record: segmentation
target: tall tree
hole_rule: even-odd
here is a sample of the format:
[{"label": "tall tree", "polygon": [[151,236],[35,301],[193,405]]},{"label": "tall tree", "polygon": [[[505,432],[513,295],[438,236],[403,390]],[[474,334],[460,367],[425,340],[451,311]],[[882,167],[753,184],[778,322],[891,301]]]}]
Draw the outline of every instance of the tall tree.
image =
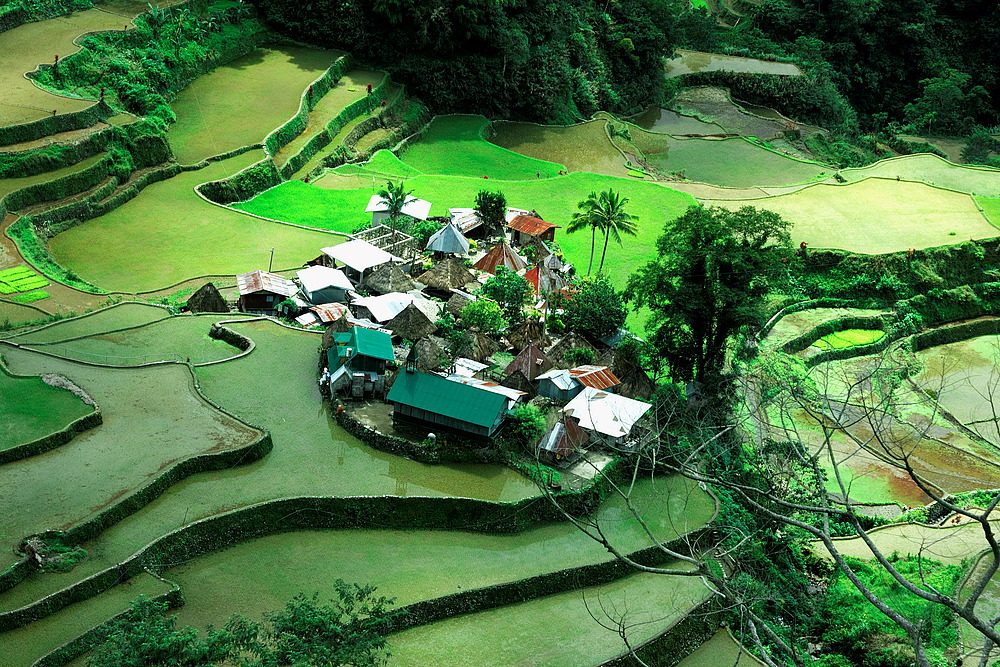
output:
[{"label": "tall tree", "polygon": [[789,246],[788,223],[775,213],[747,206],[735,211],[696,205],[676,219],[668,222],[657,242],[658,257],[639,269],[629,279],[625,294],[639,306],[651,308],[650,326],[656,346],[662,351],[674,378],[681,381],[713,382],[722,375],[727,343],[742,327],[759,323],[764,314],[763,299],[768,290],[768,275],[779,267],[783,253]]},{"label": "tall tree", "polygon": [[413,190],[405,190],[403,181],[396,183],[388,180],[386,187],[378,192],[378,196],[385,202],[388,215],[393,233],[394,237],[396,233],[396,225],[409,198],[412,194]]},{"label": "tall tree", "polygon": [[636,235],[637,218],[624,210],[629,199],[622,197],[612,189],[599,193],[591,192],[586,199],[578,203],[579,212],[573,215],[567,230],[569,234],[589,227],[592,233],[591,255],[588,267],[588,276],[591,272],[595,247],[596,231],[601,230],[605,237],[599,268],[599,272],[603,270],[609,238],[613,237],[621,245],[621,234]]},{"label": "tall tree", "polygon": [[483,190],[478,192],[475,203],[475,208],[479,215],[489,234],[495,234],[501,229],[505,219],[507,204],[504,194],[500,191],[491,191]]},{"label": "tall tree", "polygon": [[596,235],[597,227],[593,224],[593,220],[588,214],[587,203],[591,201],[596,201],[597,197],[596,192],[591,192],[586,200],[579,202],[577,207],[581,210],[573,215],[567,229],[567,233],[571,234],[583,230],[590,229],[592,236],[591,249],[587,275],[591,274],[596,242]]},{"label": "tall tree", "polygon": [[523,308],[533,291],[529,282],[522,276],[515,273],[504,267],[500,266],[496,268],[496,274],[485,282],[481,290],[481,294],[490,298],[499,303],[504,309],[505,316],[511,324],[519,322],[523,319]]}]

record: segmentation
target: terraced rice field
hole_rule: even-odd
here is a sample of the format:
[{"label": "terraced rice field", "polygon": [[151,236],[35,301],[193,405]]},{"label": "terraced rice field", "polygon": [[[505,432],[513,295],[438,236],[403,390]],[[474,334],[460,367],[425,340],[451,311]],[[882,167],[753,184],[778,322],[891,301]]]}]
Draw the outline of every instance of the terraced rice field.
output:
[{"label": "terraced rice field", "polygon": [[[606,121],[602,118],[566,127],[537,125],[533,123],[493,122],[487,132],[488,139],[494,144],[523,155],[564,165],[571,173],[577,171],[623,177],[628,175],[624,157],[612,144],[605,129]],[[409,160],[408,155],[404,155],[404,160]]]},{"label": "terraced rice field", "polygon": [[147,304],[133,303],[125,303],[79,317],[55,322],[29,331],[5,335],[12,342],[22,345],[49,343],[87,336],[97,336],[116,330],[142,326],[169,318],[169,313],[165,308]]},{"label": "terraced rice field", "polygon": [[724,129],[718,124],[704,121],[692,116],[684,115],[672,110],[659,107],[651,107],[648,110],[637,116],[627,119],[632,123],[648,131],[676,135],[708,135],[725,133]]},{"label": "terraced rice field", "polygon": [[1000,170],[985,167],[956,165],[936,155],[926,153],[897,157],[883,160],[867,167],[844,169],[840,173],[849,183],[871,178],[898,179],[917,182],[961,192],[988,197],[1000,197]]},{"label": "terraced rice field", "polygon": [[721,665],[728,667],[761,667],[765,664],[750,653],[736,641],[732,634],[726,629],[720,629],[715,635],[701,646],[678,663],[678,667],[717,667]]},{"label": "terraced rice field", "polygon": [[262,142],[266,135],[298,112],[301,95],[342,53],[302,47],[283,46],[261,49],[201,76],[180,92],[171,104],[178,121],[169,129],[168,138],[178,161],[183,164],[189,164],[242,147]]},{"label": "terraced rice field", "polygon": [[653,161],[663,171],[682,172],[685,179],[728,187],[771,187],[809,182],[824,178],[832,173],[831,168],[815,163],[800,161],[763,148],[739,137],[726,139],[676,139],[669,141],[669,152]]},{"label": "terraced rice field", "polygon": [[91,157],[66,167],[32,176],[4,178],[0,179],[0,199],[12,192],[29,186],[47,182],[72,174],[80,172],[96,163],[104,157],[106,153],[99,153]]},{"label": "terraced rice field", "polygon": [[15,294],[19,292],[25,292],[47,286],[50,282],[26,266],[20,266],[7,269],[0,270],[0,294],[5,295]]},{"label": "terraced rice field", "polygon": [[702,72],[723,71],[749,73],[757,73],[792,76],[803,74],[798,67],[791,63],[783,63],[758,59],[733,56],[680,49],[675,49],[675,57],[665,62],[666,73],[668,77],[676,77],[688,74]]},{"label": "terraced rice field", "polygon": [[[46,384],[40,377],[12,377],[0,365],[0,403],[3,407],[0,417],[0,450],[30,442],[60,430],[73,421],[93,412],[93,408],[69,391]],[[0,356],[5,348],[0,347]]]},{"label": "terraced rice field", "polygon": [[794,245],[804,240],[812,248],[836,248],[863,253],[881,253],[951,244],[962,240],[989,238],[997,236],[997,230],[983,217],[970,196],[907,181],[870,179],[848,185],[818,184],[790,194],[764,199],[715,201],[710,203],[732,209],[747,205],[774,211],[792,224],[791,234]]},{"label": "terraced rice field", "polygon": [[[201,183],[226,177],[262,159],[262,152],[254,151],[148,186],[134,199],[110,213],[63,232],[50,241],[50,250],[58,262],[73,269],[85,280],[106,289],[130,292],[156,290],[196,276],[229,275],[268,267],[271,247],[275,249],[273,267],[279,269],[298,267],[319,254],[319,249],[340,242],[341,237],[284,226],[252,218],[208,203],[194,193],[193,188]],[[109,254],[100,250],[107,247],[143,249],[137,252]]]},{"label": "terraced rice field", "polygon": [[885,332],[878,330],[850,329],[829,334],[817,340],[813,345],[821,350],[840,349],[860,345],[864,345],[876,342],[885,336]]}]

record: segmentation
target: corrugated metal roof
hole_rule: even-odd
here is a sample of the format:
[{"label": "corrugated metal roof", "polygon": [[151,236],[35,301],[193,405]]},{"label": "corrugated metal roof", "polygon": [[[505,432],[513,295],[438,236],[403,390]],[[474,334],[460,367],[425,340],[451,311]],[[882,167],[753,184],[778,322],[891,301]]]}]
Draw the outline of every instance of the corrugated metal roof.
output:
[{"label": "corrugated metal roof", "polygon": [[392,261],[397,261],[399,258],[365,241],[355,239],[335,246],[323,248],[322,252],[331,258],[358,271],[364,271],[370,268]]},{"label": "corrugated metal roof", "polygon": [[524,215],[518,215],[508,223],[507,227],[516,231],[527,234],[531,236],[539,236],[548,230],[559,226],[535,217]]},{"label": "corrugated metal roof", "polygon": [[566,370],[554,369],[537,376],[535,380],[550,380],[559,390],[567,391],[576,387],[576,379]]},{"label": "corrugated metal roof", "polygon": [[503,266],[516,273],[524,269],[527,265],[524,259],[519,255],[505,242],[501,242],[494,247],[490,251],[474,264],[475,268],[495,275],[497,266]]},{"label": "corrugated metal roof", "polygon": [[414,302],[415,296],[404,293],[395,292],[379,296],[358,298],[354,301],[352,305],[362,306],[368,309],[374,319],[380,322],[387,322],[392,319],[409,305]]},{"label": "corrugated metal roof", "polygon": [[[423,220],[427,220],[432,204],[429,202],[412,196],[408,196],[401,212],[406,215]],[[366,208],[366,213],[383,212],[388,210],[388,204],[377,194],[371,197]]]},{"label": "corrugated metal roof", "polygon": [[350,341],[349,346],[354,348],[358,354],[388,361],[394,360],[391,337],[387,332],[356,326],[349,331]]},{"label": "corrugated metal roof", "polygon": [[297,293],[298,289],[292,281],[280,275],[260,270],[236,275],[239,294],[244,295],[260,292],[268,292],[288,297],[292,296]]},{"label": "corrugated metal roof", "polygon": [[309,326],[319,324],[320,321],[316,313],[309,311],[295,318],[294,321],[302,326]]},{"label": "corrugated metal roof", "polygon": [[481,388],[451,381],[438,375],[405,371],[398,374],[387,397],[387,401],[399,403],[457,420],[488,428],[493,426],[499,413],[506,410],[507,397]]},{"label": "corrugated metal roof", "polygon": [[454,362],[455,364],[455,374],[466,377],[472,377],[476,374],[488,368],[488,364],[483,363],[467,358],[456,358]]},{"label": "corrugated metal roof", "polygon": [[429,238],[426,246],[426,250],[446,253],[459,254],[468,254],[470,246],[469,241],[464,237],[456,224],[450,222]]},{"label": "corrugated metal roof", "polygon": [[551,368],[551,363],[546,355],[535,344],[529,344],[522,350],[506,368],[504,372],[504,376],[510,376],[514,371],[520,370],[524,376],[530,380],[536,379],[539,375],[539,371]]},{"label": "corrugated metal roof", "polygon": [[546,433],[542,437],[538,443],[538,449],[551,452],[560,457],[567,456],[587,442],[589,435],[571,417],[563,417]]},{"label": "corrugated metal roof", "polygon": [[578,419],[581,427],[615,438],[619,438],[628,435],[637,421],[652,407],[650,404],[588,387],[584,387],[583,391],[568,403],[562,411],[566,416]]},{"label": "corrugated metal roof", "polygon": [[325,323],[332,322],[339,319],[344,315],[349,313],[347,306],[337,303],[330,303],[313,306],[309,309],[314,312],[321,322]]},{"label": "corrugated metal roof", "polygon": [[527,396],[527,393],[522,391],[501,385],[497,383],[457,374],[447,376],[448,380],[472,386],[504,396],[508,399],[508,409],[512,409],[521,398]]},{"label": "corrugated metal roof", "polygon": [[527,215],[531,212],[525,209],[521,209],[510,207],[508,207],[505,216],[505,221],[508,223],[512,221],[515,218],[520,215]]},{"label": "corrugated metal roof", "polygon": [[612,372],[609,367],[592,365],[582,365],[569,370],[570,374],[586,386],[601,390],[611,388],[622,383]]},{"label": "corrugated metal roof", "polygon": [[473,208],[448,208],[451,222],[457,225],[460,230],[463,234],[467,234],[482,225],[482,221],[477,211]]},{"label": "corrugated metal roof", "polygon": [[319,265],[313,265],[297,272],[297,275],[304,289],[310,292],[315,292],[330,287],[334,287],[346,290],[353,290],[354,286],[351,282],[341,270]]}]

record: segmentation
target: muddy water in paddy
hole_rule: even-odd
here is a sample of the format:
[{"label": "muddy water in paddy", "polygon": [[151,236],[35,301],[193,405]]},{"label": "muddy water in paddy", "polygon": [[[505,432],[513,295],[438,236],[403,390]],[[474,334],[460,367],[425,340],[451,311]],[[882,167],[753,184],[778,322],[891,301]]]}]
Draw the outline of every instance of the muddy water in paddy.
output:
[{"label": "muddy water in paddy", "polygon": [[801,75],[801,71],[796,65],[789,63],[782,63],[757,59],[681,49],[675,49],[676,57],[666,62],[666,72],[668,78],[699,72],[726,71],[733,72],[784,75]]},{"label": "muddy water in paddy", "polygon": [[646,130],[654,132],[676,135],[704,135],[721,134],[726,132],[722,127],[714,123],[705,122],[691,116],[681,114],[675,111],[658,107],[652,107],[640,115],[630,118],[629,121]]},{"label": "muddy water in paddy", "polygon": [[583,171],[614,176],[626,176],[629,170],[624,166],[625,158],[613,145],[607,135],[604,118],[566,127],[544,126],[531,123],[494,122],[486,135],[492,143],[524,155],[565,165],[571,171]]}]

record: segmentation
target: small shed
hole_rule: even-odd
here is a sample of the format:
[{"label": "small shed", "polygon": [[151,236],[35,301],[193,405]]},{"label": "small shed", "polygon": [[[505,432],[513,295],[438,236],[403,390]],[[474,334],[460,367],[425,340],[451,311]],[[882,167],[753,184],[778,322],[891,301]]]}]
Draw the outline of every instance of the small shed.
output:
[{"label": "small shed", "polygon": [[414,301],[415,297],[411,294],[395,292],[378,296],[358,298],[351,303],[359,317],[367,318],[378,323],[387,322],[395,317]]},{"label": "small shed", "polygon": [[[403,214],[417,219],[424,220],[428,218],[432,206],[431,202],[425,201],[412,196],[408,196],[401,212]],[[371,197],[365,211],[372,214],[372,226],[380,224],[389,217],[387,202],[377,194]]]},{"label": "small shed", "polygon": [[476,296],[458,289],[451,289],[451,295],[446,304],[446,310],[454,316],[458,317],[466,305],[471,302],[477,300]]},{"label": "small shed", "polygon": [[584,386],[590,387],[596,389],[612,392],[622,383],[607,366],[589,365],[582,365],[569,369],[570,375],[580,382]]},{"label": "small shed", "polygon": [[297,286],[290,280],[280,275],[260,270],[241,274],[236,276],[239,295],[239,309],[244,312],[271,315],[275,314],[277,305],[284,300],[295,295],[298,291]]},{"label": "small shed", "polygon": [[582,391],[583,385],[572,376],[568,370],[562,369],[553,369],[536,377],[538,384],[538,393],[555,401],[565,403],[571,400]]},{"label": "small shed", "polygon": [[226,313],[230,312],[229,305],[213,283],[209,282],[204,285],[200,288],[192,295],[184,306],[184,310],[194,313]]},{"label": "small shed", "polygon": [[456,375],[466,377],[482,379],[483,372],[490,368],[488,364],[483,363],[463,357],[459,357],[454,360],[454,369],[452,375]]},{"label": "small shed", "polygon": [[526,318],[524,321],[509,328],[505,335],[508,341],[514,349],[518,349],[522,350],[526,347],[530,345],[540,348],[546,347],[551,343],[551,339],[546,334],[544,327],[538,319],[532,318]]},{"label": "small shed", "polygon": [[415,288],[414,281],[395,264],[389,263],[376,268],[364,281],[364,285],[378,294],[387,294],[395,292],[406,292]]},{"label": "small shed", "polygon": [[527,344],[507,367],[504,371],[504,376],[509,376],[516,371],[520,371],[529,381],[535,380],[540,375],[547,372],[552,368],[552,364],[544,353],[535,344]]},{"label": "small shed", "polygon": [[411,302],[393,318],[386,323],[385,327],[389,329],[397,336],[411,340],[416,340],[434,333],[438,327],[433,323],[415,303]]},{"label": "small shed", "polygon": [[501,241],[474,264],[474,268],[495,275],[497,266],[502,266],[516,273],[520,272],[528,267],[526,261],[517,253],[513,249],[506,241]]},{"label": "small shed", "polygon": [[585,387],[562,411],[564,415],[577,418],[582,428],[591,432],[592,436],[609,445],[621,445],[628,441],[633,435],[635,425],[639,420],[652,406],[646,403],[589,387]]},{"label": "small shed", "polygon": [[430,237],[425,247],[426,250],[438,253],[464,255],[468,254],[471,245],[454,222],[450,222]]},{"label": "small shed", "polygon": [[344,266],[344,271],[350,279],[357,283],[362,281],[371,270],[386,263],[400,261],[401,259],[365,241],[359,240],[352,240],[341,244],[322,249],[323,254],[335,265],[339,263]]},{"label": "small shed", "polygon": [[552,465],[567,463],[578,455],[580,450],[589,440],[590,436],[579,424],[577,419],[564,415],[541,437],[536,445],[536,454],[542,462]]},{"label": "small shed", "polygon": [[473,208],[448,208],[449,214],[450,222],[458,227],[459,231],[466,237],[474,237],[481,238],[484,230],[483,223],[477,210]]},{"label": "small shed", "polygon": [[419,275],[416,280],[437,292],[449,293],[475,281],[475,277],[459,259],[453,257],[436,264],[429,270]]},{"label": "small shed", "polygon": [[384,395],[386,364],[394,359],[390,335],[386,332],[354,326],[349,332],[334,334],[333,338],[334,344],[327,351],[327,366],[330,376],[329,380],[331,392],[345,391],[358,398],[368,394]]},{"label": "small shed", "polygon": [[339,303],[328,303],[310,307],[305,313],[294,319],[303,326],[308,326],[320,324],[327,328],[351,313],[346,306]]},{"label": "small shed", "polygon": [[341,270],[315,264],[297,272],[303,295],[306,300],[314,304],[322,304],[346,301],[347,293],[355,288],[347,277]]},{"label": "small shed", "polygon": [[554,241],[554,230],[559,226],[530,215],[517,215],[507,223],[507,228],[511,230],[511,239],[513,243],[524,245],[532,242],[535,238],[545,241]]},{"label": "small shed", "polygon": [[536,295],[544,295],[564,289],[567,284],[565,276],[558,271],[548,268],[544,263],[534,266],[525,273],[525,277],[532,286]]},{"label": "small shed", "polygon": [[493,437],[502,425],[507,413],[507,396],[478,387],[451,381],[438,375],[423,373],[408,368],[403,372],[399,373],[386,399],[393,405],[393,420],[398,423],[425,428],[432,432],[445,431],[485,440]]}]

